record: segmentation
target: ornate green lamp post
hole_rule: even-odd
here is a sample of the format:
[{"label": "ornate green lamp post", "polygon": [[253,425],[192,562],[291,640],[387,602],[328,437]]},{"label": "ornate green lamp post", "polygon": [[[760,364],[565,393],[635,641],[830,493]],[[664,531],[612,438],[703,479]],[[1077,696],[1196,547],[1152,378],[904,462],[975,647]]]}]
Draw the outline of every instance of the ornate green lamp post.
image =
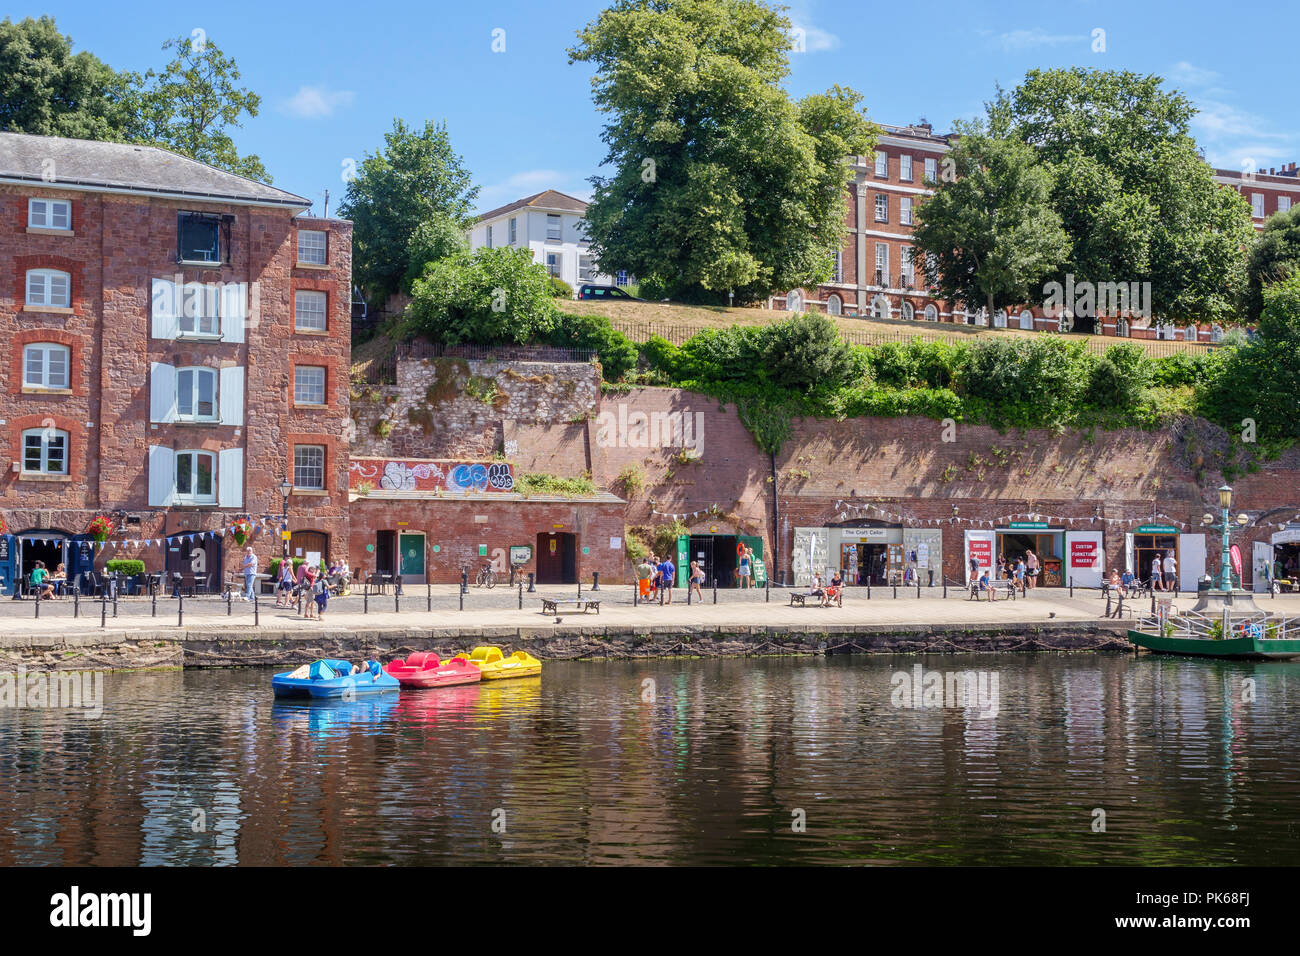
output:
[{"label": "ornate green lamp post", "polygon": [[1233,524],[1243,527],[1249,522],[1248,516],[1243,513],[1238,515],[1235,520],[1230,518],[1233,490],[1230,486],[1224,485],[1218,489],[1218,493],[1221,516],[1220,522],[1216,525],[1212,515],[1208,513],[1203,516],[1202,523],[1209,530],[1217,529],[1221,531],[1221,570],[1218,588],[1227,595],[1233,591],[1230,545],[1230,535]]}]

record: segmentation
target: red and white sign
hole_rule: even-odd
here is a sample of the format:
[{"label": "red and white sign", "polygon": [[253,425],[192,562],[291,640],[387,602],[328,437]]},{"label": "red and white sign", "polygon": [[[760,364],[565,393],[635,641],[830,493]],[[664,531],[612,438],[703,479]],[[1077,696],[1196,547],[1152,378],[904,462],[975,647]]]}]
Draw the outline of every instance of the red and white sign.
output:
[{"label": "red and white sign", "polygon": [[990,541],[971,540],[970,545],[970,553],[972,557],[976,559],[981,567],[992,568],[992,553],[993,543]]},{"label": "red and white sign", "polygon": [[1099,546],[1097,541],[1072,541],[1070,551],[1070,568],[1093,568],[1098,567],[1099,555]]}]

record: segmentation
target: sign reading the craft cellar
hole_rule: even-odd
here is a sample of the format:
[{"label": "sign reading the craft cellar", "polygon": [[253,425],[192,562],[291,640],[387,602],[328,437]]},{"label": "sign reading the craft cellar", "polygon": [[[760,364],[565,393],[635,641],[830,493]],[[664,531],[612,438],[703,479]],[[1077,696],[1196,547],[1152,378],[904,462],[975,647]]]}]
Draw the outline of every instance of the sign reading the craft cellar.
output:
[{"label": "sign reading the craft cellar", "polygon": [[1050,525],[1046,522],[1031,521],[1029,522],[1010,522],[1010,528],[1020,530],[1048,530]]},{"label": "sign reading the craft cellar", "polygon": [[363,482],[377,483],[379,489],[386,491],[431,492],[444,491],[449,494],[513,492],[515,488],[513,466],[510,462],[491,461],[399,460],[353,457],[350,463],[350,478],[353,485]]}]

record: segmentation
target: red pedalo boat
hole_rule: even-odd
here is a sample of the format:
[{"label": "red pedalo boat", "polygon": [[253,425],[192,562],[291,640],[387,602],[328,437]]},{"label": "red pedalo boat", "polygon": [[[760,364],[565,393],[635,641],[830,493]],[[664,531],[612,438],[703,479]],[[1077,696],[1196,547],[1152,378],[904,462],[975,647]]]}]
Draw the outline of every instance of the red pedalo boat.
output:
[{"label": "red pedalo boat", "polygon": [[410,654],[405,660],[395,660],[385,666],[385,670],[398,681],[403,688],[430,688],[480,682],[482,674],[479,666],[463,658],[453,658],[444,662],[434,653],[419,652]]}]

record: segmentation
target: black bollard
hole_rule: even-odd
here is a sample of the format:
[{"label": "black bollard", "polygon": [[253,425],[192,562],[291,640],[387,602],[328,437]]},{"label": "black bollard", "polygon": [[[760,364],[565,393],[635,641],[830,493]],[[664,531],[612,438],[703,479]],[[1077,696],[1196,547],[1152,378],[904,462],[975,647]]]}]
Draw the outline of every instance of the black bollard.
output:
[{"label": "black bollard", "polygon": [[1109,619],[1112,615],[1112,598],[1109,588],[1106,594],[1106,608],[1103,616]]},{"label": "black bollard", "polygon": [[666,589],[663,587],[658,588],[659,605],[662,607],[664,603],[664,594]]},{"label": "black bollard", "polygon": [[232,616],[232,607],[233,603],[232,598],[232,589],[228,587],[226,591],[227,611],[228,616]]},{"label": "black bollard", "polygon": [[107,610],[106,595],[101,591],[100,600],[101,606],[101,628],[106,627],[106,614]]},{"label": "black bollard", "polygon": [[363,613],[368,614],[368,579],[363,586]]},{"label": "black bollard", "polygon": [[521,577],[518,583],[518,607],[521,611],[523,607],[523,581]]},{"label": "black bollard", "polygon": [[898,588],[896,584],[893,587],[893,598],[897,600],[898,594]]},{"label": "black bollard", "polygon": [[458,593],[459,605],[459,610],[464,611],[464,599],[465,591],[463,587]]},{"label": "black bollard", "polygon": [[178,627],[183,625],[183,594],[178,587],[176,596],[178,600]]},{"label": "black bollard", "polygon": [[765,576],[765,603],[770,603],[770,578]]},{"label": "black bollard", "polygon": [[930,568],[932,569],[928,569],[928,585],[931,589],[933,586],[934,569]]},{"label": "black bollard", "polygon": [[400,584],[395,587],[394,593],[395,613],[400,613],[400,595],[401,593]]},{"label": "black bollard", "polygon": [[1071,574],[1069,581],[1069,596],[1073,599],[1074,593],[1073,577]]},{"label": "black bollard", "polygon": [[921,596],[921,586],[919,582],[919,575],[917,581],[917,598],[919,599]]},{"label": "black bollard", "polygon": [[535,583],[534,578],[535,576],[533,572],[528,572],[528,586],[527,590],[530,594],[535,592]]},{"label": "black bollard", "polygon": [[871,596],[871,585],[869,576],[866,583],[867,589],[867,599],[870,600]]},{"label": "black bollard", "polygon": [[692,601],[693,582],[688,580],[687,605],[690,606]]},{"label": "black bollard", "polygon": [[461,581],[461,594],[467,593],[468,587],[468,572],[467,568],[462,568]]},{"label": "black bollard", "polygon": [[599,572],[593,570],[593,584],[591,588],[592,591],[600,591],[598,580],[598,576]]},{"label": "black bollard", "polygon": [[581,591],[581,580],[579,575],[577,578],[577,596],[580,601],[582,596]]},{"label": "black bollard", "polygon": [[431,586],[431,582],[426,581],[427,611],[431,612],[432,608]]},{"label": "black bollard", "polygon": [[717,580],[716,573],[713,582],[713,604],[716,605],[717,601]]},{"label": "black bollard", "polygon": [[947,584],[945,578],[943,586],[943,596],[946,600],[947,594]]},{"label": "black bollard", "polygon": [[35,608],[35,618],[39,619],[40,615],[40,607],[42,602],[40,592],[36,591],[35,600],[34,604]]},{"label": "black bollard", "polygon": [[259,589],[255,587],[254,590],[254,597],[253,601],[254,607],[254,620],[255,626],[260,626],[259,601]]},{"label": "black bollard", "polygon": [[74,618],[79,617],[79,585],[74,584],[73,590],[74,602]]},{"label": "black bollard", "polygon": [[639,606],[639,583],[634,585],[634,607]]},{"label": "black bollard", "polygon": [[118,583],[116,578],[114,578],[112,584],[113,610],[113,617],[116,619],[118,615]]}]

